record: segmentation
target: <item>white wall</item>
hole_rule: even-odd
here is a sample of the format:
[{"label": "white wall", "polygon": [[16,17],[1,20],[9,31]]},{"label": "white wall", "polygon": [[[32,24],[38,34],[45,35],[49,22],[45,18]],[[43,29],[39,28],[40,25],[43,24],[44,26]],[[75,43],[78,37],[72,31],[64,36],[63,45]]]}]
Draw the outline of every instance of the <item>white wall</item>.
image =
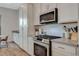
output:
[{"label": "white wall", "polygon": [[50,24],[52,25],[47,25],[40,27],[42,28],[44,32],[46,32],[47,35],[58,36],[62,37],[63,35],[64,30],[63,29],[62,25],[56,24]]},{"label": "white wall", "polygon": [[46,32],[47,35],[58,36],[63,37],[64,30],[63,27],[66,26],[67,28],[71,28],[72,26],[72,28],[78,25],[76,24],[78,23],[73,23],[75,24],[54,24],[42,26],[41,29],[45,32]]},{"label": "white wall", "polygon": [[11,41],[12,39],[12,31],[14,30],[18,30],[19,26],[18,23],[19,25],[18,15],[18,11],[6,8],[4,8],[0,7],[0,11],[1,19],[1,34],[4,35],[8,35],[9,37],[9,39],[7,40]]}]

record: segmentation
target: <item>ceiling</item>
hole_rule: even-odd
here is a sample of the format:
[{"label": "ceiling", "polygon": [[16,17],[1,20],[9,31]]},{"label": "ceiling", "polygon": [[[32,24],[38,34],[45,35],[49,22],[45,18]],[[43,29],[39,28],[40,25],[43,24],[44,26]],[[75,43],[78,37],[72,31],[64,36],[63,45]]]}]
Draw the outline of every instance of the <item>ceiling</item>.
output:
[{"label": "ceiling", "polygon": [[12,9],[16,9],[15,10],[19,8],[22,4],[23,3],[0,3],[0,7],[8,8]]}]

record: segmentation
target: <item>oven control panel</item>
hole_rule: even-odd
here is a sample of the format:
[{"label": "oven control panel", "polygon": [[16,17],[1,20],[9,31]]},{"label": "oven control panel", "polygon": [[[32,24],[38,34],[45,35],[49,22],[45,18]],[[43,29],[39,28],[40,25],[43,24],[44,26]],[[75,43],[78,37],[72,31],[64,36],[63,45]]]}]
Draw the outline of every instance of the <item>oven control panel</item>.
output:
[{"label": "oven control panel", "polygon": [[49,39],[42,39],[42,42],[49,44]]}]

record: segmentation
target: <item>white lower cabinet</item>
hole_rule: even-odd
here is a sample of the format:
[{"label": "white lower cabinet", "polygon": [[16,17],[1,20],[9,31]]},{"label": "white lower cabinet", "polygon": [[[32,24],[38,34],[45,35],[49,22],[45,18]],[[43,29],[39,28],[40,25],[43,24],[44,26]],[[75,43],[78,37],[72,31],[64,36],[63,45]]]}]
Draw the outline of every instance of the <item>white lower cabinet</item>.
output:
[{"label": "white lower cabinet", "polygon": [[13,41],[18,44],[19,44],[19,33],[13,32]]},{"label": "white lower cabinet", "polygon": [[32,37],[28,37],[28,51],[27,52],[31,55],[33,55],[33,38]]},{"label": "white lower cabinet", "polygon": [[79,47],[77,47],[77,56],[79,56]]},{"label": "white lower cabinet", "polygon": [[52,42],[52,56],[75,56],[76,54],[76,47],[63,44],[59,43]]}]

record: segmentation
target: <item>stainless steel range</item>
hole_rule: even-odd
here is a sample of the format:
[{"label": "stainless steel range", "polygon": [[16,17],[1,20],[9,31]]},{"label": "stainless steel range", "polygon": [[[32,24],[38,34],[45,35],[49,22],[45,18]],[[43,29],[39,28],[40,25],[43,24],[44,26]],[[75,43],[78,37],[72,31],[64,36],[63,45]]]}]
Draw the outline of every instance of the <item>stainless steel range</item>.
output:
[{"label": "stainless steel range", "polygon": [[40,41],[35,40],[34,43],[34,55],[39,56],[45,56],[49,55],[49,44],[45,43],[44,43]]},{"label": "stainless steel range", "polygon": [[51,39],[61,38],[59,37],[54,36],[50,36],[46,35],[48,36],[44,35],[39,35],[38,37],[37,35],[35,39],[34,37],[34,55],[39,56],[51,56]]}]

